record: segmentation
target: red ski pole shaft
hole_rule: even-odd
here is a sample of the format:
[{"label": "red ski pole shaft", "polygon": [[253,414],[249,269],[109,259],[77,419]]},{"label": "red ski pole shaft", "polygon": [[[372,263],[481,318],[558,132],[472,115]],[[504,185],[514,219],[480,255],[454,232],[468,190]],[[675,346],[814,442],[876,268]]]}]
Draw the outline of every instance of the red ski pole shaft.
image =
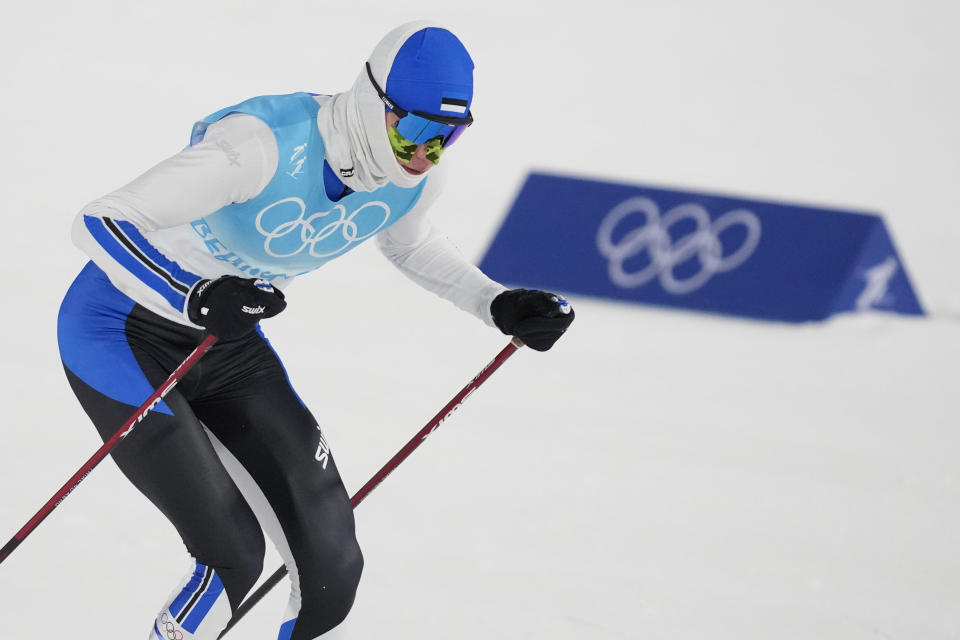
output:
[{"label": "red ski pole shaft", "polygon": [[[461,406],[463,402],[519,348],[523,346],[523,342],[514,337],[481,372],[476,376],[452,399],[399,451],[366,483],[351,498],[351,507],[356,508],[371,491],[375,488],[417,448],[449,417]],[[223,638],[230,629],[275,586],[283,579],[287,572],[286,566],[281,566],[253,593],[241,604],[218,638]]]},{"label": "red ski pole shaft", "polygon": [[518,339],[514,338],[494,359],[446,405],[399,451],[365,484],[361,487],[351,499],[351,503],[354,508],[404,460],[417,448],[448,418],[455,412],[470,395],[506,361],[523,343]]},{"label": "red ski pole shaft", "polygon": [[143,420],[176,385],[216,341],[215,335],[208,335],[196,348],[135,412],[114,435],[101,446],[93,455],[0,550],[0,564],[4,561],[23,541],[79,484],[106,456],[109,452]]}]

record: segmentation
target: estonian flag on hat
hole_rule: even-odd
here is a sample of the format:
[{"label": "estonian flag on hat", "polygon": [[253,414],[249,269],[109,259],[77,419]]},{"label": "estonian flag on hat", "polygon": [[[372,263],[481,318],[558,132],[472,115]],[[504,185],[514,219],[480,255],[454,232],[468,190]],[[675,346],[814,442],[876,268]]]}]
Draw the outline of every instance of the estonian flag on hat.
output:
[{"label": "estonian flag on hat", "polygon": [[467,112],[468,102],[467,100],[445,97],[441,99],[441,111],[452,112],[460,114],[464,114]]}]

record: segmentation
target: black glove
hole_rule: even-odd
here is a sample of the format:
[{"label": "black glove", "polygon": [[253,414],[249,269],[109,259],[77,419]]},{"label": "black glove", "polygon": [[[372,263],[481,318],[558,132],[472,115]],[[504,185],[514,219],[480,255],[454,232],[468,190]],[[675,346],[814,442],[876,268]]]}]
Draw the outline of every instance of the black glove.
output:
[{"label": "black glove", "polygon": [[286,306],[283,293],[274,287],[266,280],[225,275],[213,280],[201,280],[194,289],[187,304],[187,314],[191,322],[202,326],[222,340],[227,340],[240,337],[252,331],[261,319],[273,317],[283,311]]},{"label": "black glove", "polygon": [[513,289],[499,294],[491,304],[491,314],[496,325],[504,334],[516,336],[532,349],[539,351],[548,351],[563,334],[575,318],[575,313],[567,301],[555,294],[539,290]]}]

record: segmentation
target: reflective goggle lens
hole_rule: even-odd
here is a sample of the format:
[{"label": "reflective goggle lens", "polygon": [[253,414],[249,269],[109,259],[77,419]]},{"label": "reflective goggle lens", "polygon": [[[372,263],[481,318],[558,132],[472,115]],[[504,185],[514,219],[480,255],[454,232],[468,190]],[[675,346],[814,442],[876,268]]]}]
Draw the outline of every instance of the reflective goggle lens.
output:
[{"label": "reflective goggle lens", "polygon": [[412,113],[409,113],[399,120],[396,126],[401,135],[408,140],[417,144],[422,144],[436,138],[441,138],[443,146],[450,146],[462,133],[469,126],[465,124],[455,125],[446,124],[425,118]]},{"label": "reflective goggle lens", "polygon": [[458,125],[453,128],[451,133],[447,136],[444,142],[444,146],[450,146],[465,132],[469,125]]},{"label": "reflective goggle lens", "polygon": [[439,161],[441,155],[445,147],[444,143],[439,137],[431,140],[426,143],[426,158],[436,165]]},{"label": "reflective goggle lens", "polygon": [[[409,162],[415,154],[419,144],[404,137],[400,132],[396,126],[388,128],[388,137],[392,149],[396,157],[403,162]],[[435,137],[426,141],[426,156],[429,161],[436,165],[439,161],[441,155],[444,149],[444,144],[442,138]]]}]

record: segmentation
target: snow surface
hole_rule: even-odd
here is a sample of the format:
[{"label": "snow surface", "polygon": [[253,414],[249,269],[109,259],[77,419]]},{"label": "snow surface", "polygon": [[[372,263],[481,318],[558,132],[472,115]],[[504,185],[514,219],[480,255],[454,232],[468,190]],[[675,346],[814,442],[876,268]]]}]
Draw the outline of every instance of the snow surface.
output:
[{"label": "snow surface", "polygon": [[[766,324],[573,298],[579,318],[567,338],[548,354],[520,351],[357,510],[367,565],[355,608],[337,638],[576,639],[960,639],[960,425],[958,421],[960,174],[960,8],[950,1],[504,2],[258,2],[4,2],[0,22],[0,69],[7,290],[0,358],[0,543],[15,532],[100,444],[65,382],[54,342],[58,301],[84,259],[68,241],[69,222],[78,208],[182,147],[195,118],[251,95],[306,90],[332,92],[347,88],[379,36],[400,22],[427,16],[452,26],[469,46],[478,66],[477,125],[444,160],[457,167],[435,217],[469,257],[479,260],[528,169],[883,212],[931,317],[917,320],[871,313],[802,326]],[[326,430],[349,490],[354,491],[505,344],[505,338],[406,281],[368,245],[290,288],[290,311],[265,325],[299,390]],[[162,517],[106,461],[0,568],[0,639],[145,638],[157,607],[189,565],[177,537]],[[287,595],[279,587],[227,637],[274,639]]]}]

